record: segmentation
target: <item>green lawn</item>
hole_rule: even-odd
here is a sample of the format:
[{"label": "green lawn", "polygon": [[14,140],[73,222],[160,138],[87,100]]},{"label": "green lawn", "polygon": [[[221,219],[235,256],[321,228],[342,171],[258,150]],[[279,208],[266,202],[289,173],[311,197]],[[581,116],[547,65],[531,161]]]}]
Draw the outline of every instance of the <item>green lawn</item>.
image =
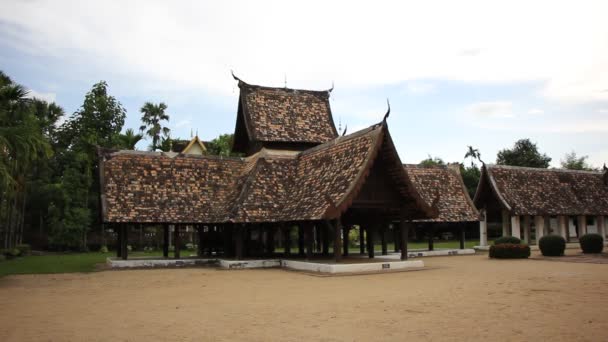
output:
[{"label": "green lawn", "polygon": [[[32,256],[20,257],[12,260],[0,261],[0,277],[12,274],[32,274],[55,273],[90,272],[95,271],[95,265],[99,263],[104,263],[108,256],[115,256],[114,252],[106,253],[93,252],[87,253],[52,254],[41,256]],[[436,249],[443,248],[459,248],[459,241],[436,241],[434,245]],[[131,252],[128,256],[158,256],[162,255],[162,251],[156,251],[152,252]],[[425,242],[413,242],[408,244],[408,249],[426,249],[429,245]],[[471,248],[479,242],[475,241],[466,241],[465,248]],[[195,252],[183,250],[180,255],[186,256]],[[349,251],[354,254],[359,252],[359,248],[350,248]],[[394,246],[392,243],[387,245],[390,253],[394,250]],[[379,252],[381,249],[381,245],[376,245],[375,250]],[[277,253],[283,252],[282,248],[276,248]],[[296,246],[292,251],[298,248]]]},{"label": "green lawn", "polygon": [[[0,261],[0,277],[12,274],[31,274],[54,273],[91,272],[95,270],[95,265],[99,263],[104,263],[107,257],[116,255],[114,252],[107,253],[92,252],[88,253],[51,254],[40,256],[31,256],[21,257],[10,260]],[[131,252],[128,256],[158,256],[162,255],[162,251],[157,251],[153,252]],[[184,250],[180,254],[185,256],[192,252]]]}]

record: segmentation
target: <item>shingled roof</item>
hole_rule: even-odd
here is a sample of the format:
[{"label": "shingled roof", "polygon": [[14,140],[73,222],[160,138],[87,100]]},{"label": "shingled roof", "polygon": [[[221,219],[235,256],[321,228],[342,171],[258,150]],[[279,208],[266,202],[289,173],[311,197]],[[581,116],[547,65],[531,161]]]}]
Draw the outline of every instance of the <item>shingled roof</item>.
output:
[{"label": "shingled roof", "polygon": [[461,176],[458,164],[431,166],[426,166],[414,164],[405,164],[404,167],[411,181],[414,186],[422,196],[425,202],[430,205],[437,200],[438,217],[424,221],[437,222],[448,222],[479,221],[479,214],[470,198]]},{"label": "shingled roof", "polygon": [[485,165],[482,169],[481,179],[476,194],[474,202],[478,208],[482,208],[489,196],[495,198],[502,207],[510,211],[512,215],[608,215],[608,186],[605,181],[605,172],[532,168],[497,165]]},{"label": "shingled roof", "polygon": [[240,95],[235,134],[235,140],[234,151],[239,152],[245,152],[247,143],[256,142],[321,144],[336,138],[338,134],[334,125],[329,102],[330,91],[319,91],[266,87],[248,84],[239,80]]},{"label": "shingled roof", "polygon": [[[385,122],[343,137],[337,137],[321,145],[302,152],[263,150],[247,158],[225,158],[179,154],[172,158],[171,154],[155,152],[118,151],[100,150],[100,164],[102,203],[102,219],[106,222],[193,223],[246,222],[263,222],[332,219],[346,211],[357,195],[378,156],[386,158],[388,154],[396,154]],[[404,203],[409,203],[408,213],[412,219],[433,217],[434,212],[412,185],[396,156],[393,176]]]}]

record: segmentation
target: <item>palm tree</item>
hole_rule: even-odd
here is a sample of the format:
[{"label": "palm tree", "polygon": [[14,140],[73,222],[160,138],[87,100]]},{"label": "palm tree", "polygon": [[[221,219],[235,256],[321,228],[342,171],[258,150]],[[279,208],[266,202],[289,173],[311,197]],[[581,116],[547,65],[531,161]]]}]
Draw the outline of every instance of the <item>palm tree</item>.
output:
[{"label": "palm tree", "polygon": [[143,114],[141,119],[143,124],[140,128],[141,132],[152,138],[151,150],[156,150],[159,146],[160,141],[162,136],[168,137],[170,130],[168,127],[163,127],[161,121],[169,122],[169,115],[165,113],[167,106],[162,102],[157,105],[147,101],[139,111]]},{"label": "palm tree", "polygon": [[476,159],[483,163],[483,162],[480,158],[480,153],[478,149],[474,149],[472,146],[468,146],[468,150],[464,157],[464,159],[469,158],[471,158],[471,167],[475,166],[474,165],[474,160]]},{"label": "palm tree", "polygon": [[134,150],[137,143],[143,139],[143,135],[141,134],[135,134],[134,130],[130,128],[126,130],[124,134],[120,134],[118,139],[119,141],[119,148]]}]

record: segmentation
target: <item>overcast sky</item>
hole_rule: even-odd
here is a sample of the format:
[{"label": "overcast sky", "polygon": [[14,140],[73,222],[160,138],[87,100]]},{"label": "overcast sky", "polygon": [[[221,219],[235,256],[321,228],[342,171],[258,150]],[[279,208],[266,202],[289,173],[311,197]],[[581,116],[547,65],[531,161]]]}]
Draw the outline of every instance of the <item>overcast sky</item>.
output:
[{"label": "overcast sky", "polygon": [[479,149],[485,162],[494,162],[497,150],[510,146],[519,138],[532,138],[557,166],[564,154],[573,150],[598,167],[608,160],[608,1],[426,1],[306,2],[214,1],[207,4],[197,1],[1,1],[0,6],[0,69],[40,97],[55,101],[71,114],[81,105],[85,94],[98,80],[107,80],[111,92],[128,110],[125,128],[139,128],[140,108],[145,101],[166,102],[174,137],[189,138],[191,129],[205,140],[234,130],[239,89],[230,75],[230,69],[248,83],[311,89],[327,89],[335,85],[331,103],[336,125],[348,126],[350,132],[381,121],[389,97],[392,109],[388,125],[403,162],[416,163],[430,155],[449,161],[462,161],[468,144]]}]

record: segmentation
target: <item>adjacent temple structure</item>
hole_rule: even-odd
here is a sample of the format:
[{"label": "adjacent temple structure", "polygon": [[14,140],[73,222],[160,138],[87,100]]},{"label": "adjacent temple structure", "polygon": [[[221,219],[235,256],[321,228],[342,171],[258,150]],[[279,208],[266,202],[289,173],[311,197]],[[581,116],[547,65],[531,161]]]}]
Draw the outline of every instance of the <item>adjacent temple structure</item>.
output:
[{"label": "adjacent temple structure", "polygon": [[604,172],[520,167],[497,165],[484,165],[474,201],[483,216],[480,225],[480,245],[487,245],[488,223],[497,222],[502,226],[502,235],[522,238],[528,244],[532,243],[532,231],[536,242],[543,236],[549,234],[562,235],[568,242],[589,232],[598,233],[606,237],[605,217],[608,213],[608,171],[605,167]]},{"label": "adjacent temple structure", "polygon": [[[333,256],[337,260],[348,253],[348,231],[355,225],[366,231],[369,257],[374,257],[373,235],[378,232],[384,237],[390,224],[398,233],[403,260],[407,258],[408,228],[412,221],[437,217],[436,201],[425,201],[410,179],[393,144],[386,119],[370,127],[348,135],[340,136],[335,128],[329,103],[330,92],[256,86],[238,80],[240,92],[233,150],[246,155],[242,158],[177,153],[99,150],[102,221],[119,232],[119,256],[127,258],[127,229],[134,225],[162,225],[164,229],[164,255],[168,255],[170,225],[174,225],[174,244],[179,246],[180,230],[189,225],[201,231],[213,231],[223,247],[219,253],[239,259],[259,253],[274,253],[275,233],[284,238],[285,254],[292,254],[292,236],[298,236],[298,253],[311,257],[313,253],[313,239],[320,239],[321,253],[328,254],[330,239],[333,243]],[[387,252],[385,238],[382,251]],[[179,248],[174,252],[179,258]]]}]

